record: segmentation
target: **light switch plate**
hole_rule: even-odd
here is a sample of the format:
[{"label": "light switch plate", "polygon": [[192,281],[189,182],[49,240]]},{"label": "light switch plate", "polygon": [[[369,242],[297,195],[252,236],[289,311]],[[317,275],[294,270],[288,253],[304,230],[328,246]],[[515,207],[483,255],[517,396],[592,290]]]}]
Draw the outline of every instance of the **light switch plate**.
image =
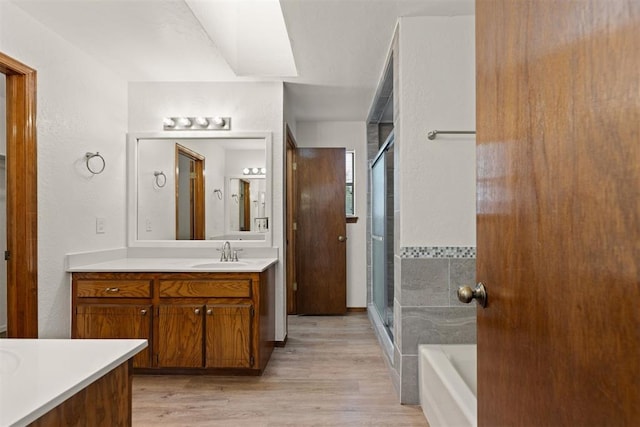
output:
[{"label": "light switch plate", "polygon": [[96,234],[104,234],[106,231],[106,222],[105,218],[96,217]]}]

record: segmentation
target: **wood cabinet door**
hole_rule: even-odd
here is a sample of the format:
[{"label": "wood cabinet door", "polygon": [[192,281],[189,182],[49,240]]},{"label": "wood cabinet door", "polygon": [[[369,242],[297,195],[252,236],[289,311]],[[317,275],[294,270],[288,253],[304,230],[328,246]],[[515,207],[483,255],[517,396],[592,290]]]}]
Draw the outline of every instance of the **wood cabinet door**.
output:
[{"label": "wood cabinet door", "polygon": [[157,363],[159,367],[203,367],[203,305],[191,304],[189,305],[159,305],[158,312]]},{"label": "wood cabinet door", "polygon": [[206,312],[206,368],[246,368],[254,366],[251,348],[252,316],[252,306],[248,304],[240,304],[236,305],[208,305]]},{"label": "wood cabinet door", "polygon": [[76,319],[77,329],[75,338],[94,339],[98,338],[113,339],[145,339],[149,340],[149,346],[134,357],[134,367],[150,367],[149,352],[151,346],[152,314],[151,305],[78,305],[76,311]]}]

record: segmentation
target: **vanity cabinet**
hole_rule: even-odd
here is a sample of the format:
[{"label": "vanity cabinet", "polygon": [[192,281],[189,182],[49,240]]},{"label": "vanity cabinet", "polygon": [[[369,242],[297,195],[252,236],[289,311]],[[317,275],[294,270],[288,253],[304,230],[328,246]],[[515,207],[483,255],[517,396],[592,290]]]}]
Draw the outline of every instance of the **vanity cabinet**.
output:
[{"label": "vanity cabinet", "polygon": [[260,374],[264,369],[273,349],[275,336],[274,301],[275,269],[271,267],[261,273],[212,273],[208,272],[160,273],[115,273],[85,272],[72,274],[73,304],[72,337],[77,338],[145,338],[149,340],[149,350],[137,356],[134,365],[137,373],[155,373],[168,372],[237,373]]},{"label": "vanity cabinet", "polygon": [[[75,305],[73,318],[74,328],[73,337],[90,339],[101,338],[117,339],[122,338],[134,338],[150,340],[152,333],[152,307],[151,303],[152,281],[148,279],[129,278],[97,277],[88,276],[78,278],[74,283],[74,301],[79,302]],[[134,357],[134,368],[143,368],[150,367],[150,351],[148,347]]]},{"label": "vanity cabinet", "polygon": [[[108,338],[112,339],[129,338],[150,339],[152,328],[152,310],[150,305],[85,304],[79,304],[76,310],[76,338]],[[133,367],[142,368],[150,366],[150,354],[147,347],[133,358]]]}]

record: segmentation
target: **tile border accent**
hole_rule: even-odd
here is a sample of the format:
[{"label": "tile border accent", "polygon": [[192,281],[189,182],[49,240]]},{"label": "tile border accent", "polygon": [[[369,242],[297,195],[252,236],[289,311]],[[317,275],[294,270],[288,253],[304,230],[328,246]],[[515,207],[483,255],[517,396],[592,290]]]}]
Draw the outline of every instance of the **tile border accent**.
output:
[{"label": "tile border accent", "polygon": [[400,248],[400,258],[451,258],[474,259],[476,258],[476,247],[465,246],[459,247],[446,246],[444,247],[404,247]]}]

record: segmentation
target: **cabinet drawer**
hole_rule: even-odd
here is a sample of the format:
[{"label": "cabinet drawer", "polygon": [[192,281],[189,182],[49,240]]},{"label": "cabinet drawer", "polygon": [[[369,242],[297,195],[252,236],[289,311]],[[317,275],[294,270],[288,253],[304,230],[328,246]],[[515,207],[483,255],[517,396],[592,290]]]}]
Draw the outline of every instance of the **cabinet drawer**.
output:
[{"label": "cabinet drawer", "polygon": [[159,290],[160,297],[234,297],[236,298],[251,297],[251,279],[233,279],[231,280],[161,280]]},{"label": "cabinet drawer", "polygon": [[117,297],[128,297],[147,298],[151,297],[151,281],[147,280],[77,280],[77,297],[106,297],[110,298]]}]

